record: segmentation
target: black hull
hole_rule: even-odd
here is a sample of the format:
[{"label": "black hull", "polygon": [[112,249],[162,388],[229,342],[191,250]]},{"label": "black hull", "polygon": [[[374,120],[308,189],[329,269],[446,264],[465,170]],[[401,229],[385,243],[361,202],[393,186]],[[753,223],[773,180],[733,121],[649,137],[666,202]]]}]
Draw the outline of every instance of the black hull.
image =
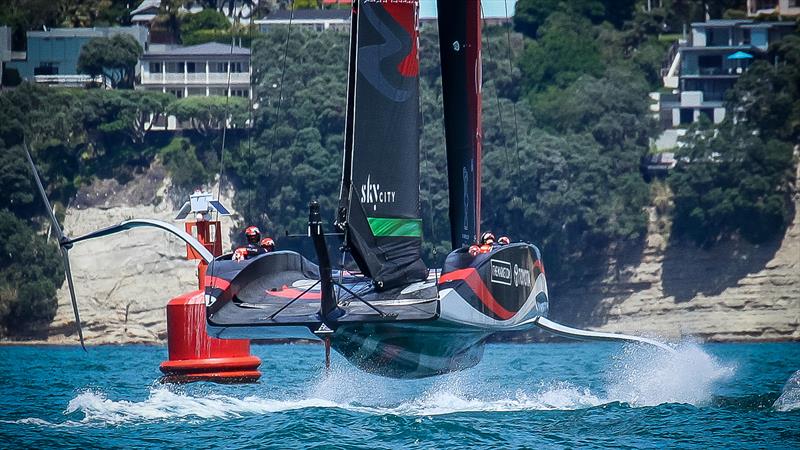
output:
[{"label": "black hull", "polygon": [[462,327],[440,320],[417,323],[411,322],[395,323],[350,325],[339,328],[333,336],[332,347],[349,361],[363,371],[392,378],[411,379],[429,377],[466,369],[473,367],[481,361],[483,355],[485,342],[490,334],[484,330],[467,330]]}]

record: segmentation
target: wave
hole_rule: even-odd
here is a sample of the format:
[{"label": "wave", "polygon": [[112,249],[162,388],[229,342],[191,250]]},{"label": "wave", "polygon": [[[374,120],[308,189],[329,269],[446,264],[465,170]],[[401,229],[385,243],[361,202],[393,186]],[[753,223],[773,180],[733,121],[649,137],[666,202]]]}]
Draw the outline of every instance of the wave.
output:
[{"label": "wave", "polygon": [[774,402],[773,407],[776,411],[786,412],[800,410],[800,370],[798,370],[788,379],[778,399]]},{"label": "wave", "polygon": [[348,365],[334,368],[331,373],[320,377],[295,394],[285,394],[283,398],[267,398],[257,395],[238,397],[213,393],[192,395],[179,388],[159,385],[150,388],[148,397],[141,401],[113,400],[100,390],[88,390],[80,393],[68,403],[64,415],[83,414],[83,419],[56,424],[32,418],[14,422],[38,426],[66,426],[147,422],[154,421],[235,418],[314,408],[336,409],[369,415],[432,416],[458,413],[560,410],[576,410],[618,403],[633,407],[653,406],[665,403],[684,403],[703,407],[712,401],[714,385],[732,376],[735,368],[721,364],[694,343],[680,345],[675,356],[636,345],[628,346],[614,358],[611,370],[605,376],[605,389],[592,390],[563,381],[540,382],[537,386],[510,390],[491,380],[481,379],[480,369],[446,375],[421,384],[408,384],[367,374]]}]

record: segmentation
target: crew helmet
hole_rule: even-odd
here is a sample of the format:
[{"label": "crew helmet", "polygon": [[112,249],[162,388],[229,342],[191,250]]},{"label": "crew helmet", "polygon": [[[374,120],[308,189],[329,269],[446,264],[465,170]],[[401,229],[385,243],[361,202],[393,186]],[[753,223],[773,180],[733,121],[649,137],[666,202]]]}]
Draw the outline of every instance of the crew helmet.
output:
[{"label": "crew helmet", "polygon": [[255,226],[250,226],[246,228],[245,233],[248,243],[254,244],[258,244],[260,239],[260,230]]},{"label": "crew helmet", "polygon": [[260,241],[260,246],[269,252],[274,251],[275,247],[275,243],[273,239],[269,237],[266,237]]},{"label": "crew helmet", "polygon": [[482,233],[480,240],[480,244],[493,244],[495,241],[495,237],[493,233],[489,231]]}]

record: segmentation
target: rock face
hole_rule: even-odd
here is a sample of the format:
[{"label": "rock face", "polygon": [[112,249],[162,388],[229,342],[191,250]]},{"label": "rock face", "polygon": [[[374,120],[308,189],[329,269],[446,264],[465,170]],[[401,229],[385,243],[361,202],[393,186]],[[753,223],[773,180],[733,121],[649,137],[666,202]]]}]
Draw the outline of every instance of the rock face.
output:
[{"label": "rock face", "polygon": [[[151,229],[135,229],[107,237],[77,243],[69,253],[84,333],[87,344],[134,343],[158,343],[166,340],[166,323],[165,306],[170,299],[182,293],[197,289],[196,262],[185,260],[185,245],[181,240],[163,231]],[[64,226],[68,235],[75,236],[132,218],[152,218],[172,222],[176,212],[188,197],[169,192],[168,183],[159,167],[152,167],[148,173],[125,186],[104,182],[91,186],[79,193],[76,203],[67,210]],[[56,316],[48,332],[46,343],[76,344],[78,338],[66,283],[58,292],[58,308]],[[231,248],[227,232],[232,230],[233,219],[222,217],[223,237],[223,249]],[[223,196],[222,202],[228,206],[232,203]]]},{"label": "rock face", "polygon": [[560,292],[551,292],[553,303],[561,302],[556,319],[599,331],[637,333],[672,338],[691,336],[710,341],[746,340],[751,341],[784,340],[800,340],[800,199],[795,198],[795,218],[781,239],[757,246],[741,242],[730,242],[716,246],[708,251],[696,248],[692,243],[667,246],[669,226],[659,217],[654,208],[650,210],[649,233],[641,254],[626,254],[614,261],[609,269],[594,274],[595,281],[584,284],[577,282]]}]

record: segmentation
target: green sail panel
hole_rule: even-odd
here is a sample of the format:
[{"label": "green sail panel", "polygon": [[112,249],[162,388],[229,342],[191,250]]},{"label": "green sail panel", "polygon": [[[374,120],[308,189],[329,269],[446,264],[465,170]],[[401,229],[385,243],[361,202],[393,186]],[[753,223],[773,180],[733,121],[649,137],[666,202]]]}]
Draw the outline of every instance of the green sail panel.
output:
[{"label": "green sail panel", "polygon": [[422,234],[422,221],[418,219],[376,218],[377,217],[368,217],[368,222],[373,235],[376,237],[412,237],[421,238]]}]

